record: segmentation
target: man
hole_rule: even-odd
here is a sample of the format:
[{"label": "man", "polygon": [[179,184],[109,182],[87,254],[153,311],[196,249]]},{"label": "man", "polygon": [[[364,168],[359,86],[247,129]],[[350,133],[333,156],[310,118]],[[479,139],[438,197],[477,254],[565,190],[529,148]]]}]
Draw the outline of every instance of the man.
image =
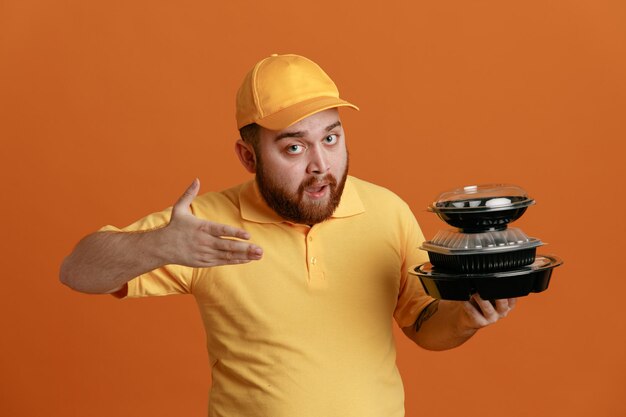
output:
[{"label": "man", "polygon": [[199,180],[194,181],[171,209],[150,215],[123,230],[108,226],[82,240],[61,267],[61,281],[80,292],[109,293],[124,297],[191,293],[197,300],[206,329],[212,376],[209,416],[403,416],[403,386],[396,366],[392,327],[393,317],[407,336],[426,349],[441,350],[461,345],[479,329],[505,316],[514,306],[516,300],[485,301],[476,296],[471,302],[436,301],[426,295],[418,279],[408,274],[409,268],[425,260],[418,248],[424,238],[408,206],[388,190],[348,176],[348,152],[338,107],[357,107],[340,98],[335,84],[318,65],[297,55],[273,55],[257,63],[247,75],[237,94],[237,121],[241,136],[234,147],[242,164],[256,179],[227,190],[198,196]]}]

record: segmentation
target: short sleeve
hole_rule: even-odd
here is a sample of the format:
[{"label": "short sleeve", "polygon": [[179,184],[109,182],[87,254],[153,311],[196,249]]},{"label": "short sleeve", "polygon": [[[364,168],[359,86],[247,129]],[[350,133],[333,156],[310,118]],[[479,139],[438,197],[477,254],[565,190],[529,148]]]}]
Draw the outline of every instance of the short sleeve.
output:
[{"label": "short sleeve", "polygon": [[403,221],[404,227],[402,254],[403,259],[401,280],[396,308],[394,312],[394,317],[399,326],[403,328],[413,325],[422,310],[435,299],[427,295],[418,277],[409,273],[410,269],[422,263],[427,262],[427,254],[419,248],[424,240],[424,237],[414,216],[407,207],[406,219]]}]

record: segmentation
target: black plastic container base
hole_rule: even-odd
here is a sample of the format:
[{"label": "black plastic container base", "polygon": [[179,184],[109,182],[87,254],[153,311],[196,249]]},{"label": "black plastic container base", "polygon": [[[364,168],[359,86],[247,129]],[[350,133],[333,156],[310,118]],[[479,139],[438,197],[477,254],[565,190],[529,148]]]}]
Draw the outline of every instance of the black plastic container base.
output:
[{"label": "black plastic container base", "polygon": [[452,255],[442,254],[430,251],[428,253],[431,264],[439,271],[444,272],[470,274],[496,272],[517,269],[532,264],[535,260],[536,252],[536,248],[532,248],[506,252],[492,252],[486,251],[482,253],[463,255]]},{"label": "black plastic container base", "polygon": [[458,228],[465,233],[469,233],[480,232],[490,230],[502,230],[506,229],[508,225],[522,216],[528,207],[514,207],[505,209],[498,209],[490,211],[474,212],[468,209],[464,212],[457,210],[444,211],[443,209],[433,209],[439,218],[450,225]]},{"label": "black plastic container base", "polygon": [[478,293],[481,298],[489,300],[507,298],[512,298],[526,296],[532,292],[538,293],[547,289],[549,284],[553,268],[562,264],[562,259],[552,255],[537,256],[533,264],[517,269],[508,271],[478,274],[462,274],[438,271],[429,263],[425,263],[414,268],[409,272],[419,277],[427,293],[437,299],[464,301],[469,300],[474,293]]}]

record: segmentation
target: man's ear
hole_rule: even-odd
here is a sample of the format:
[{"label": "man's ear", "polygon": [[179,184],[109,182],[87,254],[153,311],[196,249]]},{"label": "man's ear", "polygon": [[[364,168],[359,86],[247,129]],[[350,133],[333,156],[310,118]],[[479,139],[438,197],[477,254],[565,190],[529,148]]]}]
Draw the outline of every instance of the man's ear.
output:
[{"label": "man's ear", "polygon": [[255,152],[252,146],[240,139],[235,143],[235,150],[242,164],[247,171],[253,174],[257,173],[256,172],[256,157]]}]

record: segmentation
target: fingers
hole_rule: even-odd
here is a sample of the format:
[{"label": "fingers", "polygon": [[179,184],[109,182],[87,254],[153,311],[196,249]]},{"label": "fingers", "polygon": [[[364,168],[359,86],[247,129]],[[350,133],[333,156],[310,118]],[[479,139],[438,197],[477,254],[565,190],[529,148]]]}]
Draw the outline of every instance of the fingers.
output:
[{"label": "fingers", "polygon": [[[240,264],[247,263],[251,261],[259,260],[262,258],[263,252],[261,248],[255,245],[239,242],[230,241],[230,243],[222,242],[219,246],[226,248],[222,250],[216,248],[217,244],[211,247],[207,247],[205,252],[202,253],[199,260],[200,264],[199,266],[206,267],[234,264]],[[236,243],[236,245],[231,245],[231,243]],[[218,239],[221,240],[227,240],[223,239]]]},{"label": "fingers", "polygon": [[481,313],[482,311],[483,316],[488,317],[492,315],[496,312],[494,304],[491,301],[482,299],[479,294],[475,293],[472,297],[473,302],[474,301],[477,308]]},{"label": "fingers", "polygon": [[186,212],[191,213],[190,206],[193,200],[197,196],[200,186],[199,178],[195,178],[189,187],[185,191],[175,204],[173,208],[174,212],[178,212],[182,211]]},{"label": "fingers", "polygon": [[506,317],[510,311],[514,308],[517,299],[512,298],[510,299],[499,299],[494,301],[495,312],[502,318]]},{"label": "fingers", "polygon": [[246,231],[230,226],[204,221],[201,227],[201,234],[195,242],[198,259],[202,266],[213,266],[229,264],[237,264],[261,259],[263,255],[262,248],[254,244],[239,240],[234,238],[248,239],[250,236]]},{"label": "fingers", "polygon": [[227,225],[223,224],[214,223],[209,221],[205,221],[201,228],[205,232],[216,237],[229,237],[243,239],[247,240],[250,239],[249,233],[242,229]]},{"label": "fingers", "polygon": [[212,244],[212,248],[216,251],[215,253],[218,258],[224,260],[256,260],[261,259],[263,252],[262,248],[256,245],[224,238],[215,238],[216,241]]},{"label": "fingers", "polygon": [[517,300],[514,298],[509,299],[483,300],[477,292],[470,299],[469,303],[465,303],[465,310],[468,315],[474,322],[477,327],[483,327],[494,323],[503,318],[505,318],[514,307]]}]

